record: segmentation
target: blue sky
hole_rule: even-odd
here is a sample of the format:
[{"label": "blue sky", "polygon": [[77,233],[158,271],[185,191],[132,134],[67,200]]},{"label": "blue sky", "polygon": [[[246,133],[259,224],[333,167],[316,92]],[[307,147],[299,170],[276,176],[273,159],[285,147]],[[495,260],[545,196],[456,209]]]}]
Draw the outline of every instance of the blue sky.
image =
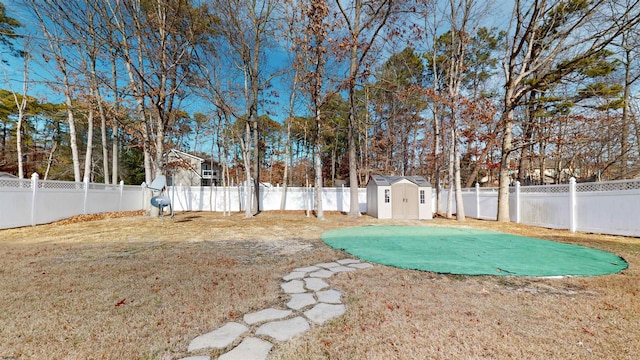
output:
[{"label": "blue sky", "polygon": [[[29,69],[29,84],[28,95],[35,97],[44,102],[58,103],[64,101],[63,94],[47,85],[60,75],[53,60],[45,62],[43,55],[48,52],[48,48],[42,43],[47,41],[39,28],[26,9],[15,2],[9,1],[4,1],[8,15],[20,21],[24,26],[15,32],[24,35],[30,35],[33,39],[30,52],[32,56],[28,63]],[[3,48],[2,57],[8,64],[0,64],[0,80],[4,89],[11,89],[22,94],[24,59],[11,56]],[[264,108],[260,113],[268,113],[276,120],[282,122],[287,115],[289,98],[290,85],[286,76],[279,76],[272,80],[273,89],[280,95],[276,97],[270,96],[268,100],[276,104]],[[268,71],[277,71],[286,68],[289,61],[287,52],[277,45],[266,53]],[[206,100],[199,98],[194,94],[182,101],[181,107],[191,115],[196,112],[209,113],[212,109],[212,105]],[[24,49],[25,36],[14,40],[16,48]],[[307,109],[297,109],[302,112]]]},{"label": "blue sky", "polygon": [[[30,86],[29,94],[44,101],[53,102],[60,102],[64,100],[63,95],[44,84],[57,76],[58,72],[54,67],[55,61],[44,62],[42,54],[42,46],[33,46],[33,58],[29,64],[30,70],[29,74]],[[287,76],[279,76],[272,80],[273,89],[280,95],[268,99],[276,104],[263,109],[262,113],[268,112],[275,120],[282,121],[288,114],[288,103],[291,83]],[[3,89],[8,87],[20,92],[22,88],[22,79],[23,59],[11,58],[3,54],[3,58],[9,59],[9,65],[2,64],[2,73]],[[15,1],[4,1],[6,6],[8,15],[13,17],[26,25],[23,29],[18,29],[20,33],[31,32],[37,41],[45,41],[38,26],[34,24],[28,12]],[[286,50],[277,45],[265,55],[268,60],[267,67],[267,72],[280,70],[286,68],[290,60]],[[188,113],[201,112],[206,113],[211,110],[211,105],[206,101],[193,96],[185,99],[182,105]],[[509,14],[505,11],[502,17],[498,15],[494,6],[493,15],[488,16],[487,20],[495,25],[505,26]],[[303,105],[297,107],[296,111],[298,115],[308,114],[308,109]],[[395,44],[394,51],[400,51],[406,45],[400,44]],[[23,39],[16,39],[16,47],[22,47]],[[504,8],[504,2],[497,2],[502,4]]]}]

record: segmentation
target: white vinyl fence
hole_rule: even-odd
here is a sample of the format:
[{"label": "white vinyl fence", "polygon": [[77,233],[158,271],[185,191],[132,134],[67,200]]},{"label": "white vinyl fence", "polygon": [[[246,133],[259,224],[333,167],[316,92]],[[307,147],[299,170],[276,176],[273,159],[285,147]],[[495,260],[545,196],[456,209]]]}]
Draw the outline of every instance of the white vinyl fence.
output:
[{"label": "white vinyl fence", "polygon": [[[587,183],[577,183],[572,179],[568,185],[522,186],[517,184],[510,189],[510,221],[536,226],[577,231],[640,237],[640,180]],[[78,215],[105,212],[150,209],[151,192],[144,186],[106,185],[86,182],[41,181],[35,173],[30,180],[0,178],[0,229],[48,223]],[[175,211],[229,211],[236,212],[245,210],[245,187],[194,187],[176,186],[167,188]],[[481,219],[496,220],[498,189],[476,187],[462,190],[465,215]],[[285,210],[314,210],[314,188],[288,187],[286,195]],[[350,194],[349,188],[323,188],[323,210],[349,212]],[[261,211],[279,210],[283,187],[260,187]],[[366,189],[362,188],[358,193],[359,210],[366,213]],[[447,190],[442,190],[441,209],[446,210]],[[456,211],[454,202],[452,212]],[[435,208],[435,190],[433,199]]]},{"label": "white vinyl fence", "polygon": [[[145,185],[109,185],[84,182],[52,181],[40,181],[37,173],[30,179],[0,178],[0,229],[11,228],[48,223],[79,215],[118,211],[149,210],[152,193]],[[245,187],[194,187],[176,186],[168,188],[168,194],[171,199],[175,211],[245,211]],[[285,204],[285,210],[314,210],[314,189],[310,188],[288,187]],[[350,195],[349,188],[323,188],[323,210],[349,212]],[[283,188],[279,187],[260,187],[261,210],[279,210]],[[359,189],[359,208],[361,212],[366,212],[366,189]]]},{"label": "white vinyl fence", "polygon": [[[167,189],[175,211],[245,211],[245,187],[202,187],[176,186]],[[350,190],[347,186],[338,188],[323,188],[322,195],[322,206],[324,211],[333,211],[348,212],[350,208]],[[314,188],[296,187],[288,187],[286,191],[285,210],[314,210]],[[280,210],[281,199],[284,188],[261,186],[260,191],[261,211]],[[366,188],[359,188],[358,193],[359,208],[360,212],[366,212]]]},{"label": "white vinyl fence", "polygon": [[107,212],[140,210],[144,208],[144,189],[140,186],[125,186],[122,182],[118,185],[109,185],[84,182],[52,181],[40,181],[37,173],[29,180],[25,179],[5,178],[0,179],[0,229],[27,226],[48,223],[79,215]]},{"label": "white vinyl fence", "polygon": [[[632,236],[640,237],[640,180],[633,180],[587,183],[578,183],[572,178],[569,184],[538,186],[521,186],[517,183],[510,190],[509,205],[511,221],[536,226],[585,232]],[[482,219],[493,220],[497,219],[497,210],[498,188],[482,188],[477,186],[474,188],[462,190],[464,208],[466,216]],[[447,202],[447,190],[443,190],[441,197],[441,209],[446,210]],[[454,200],[452,213],[456,213]]]}]

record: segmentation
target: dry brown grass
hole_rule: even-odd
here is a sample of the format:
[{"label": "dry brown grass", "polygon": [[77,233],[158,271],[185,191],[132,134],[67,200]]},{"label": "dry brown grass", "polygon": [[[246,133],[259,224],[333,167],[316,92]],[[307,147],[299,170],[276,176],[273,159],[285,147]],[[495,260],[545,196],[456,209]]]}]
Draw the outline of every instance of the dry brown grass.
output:
[{"label": "dry brown grass", "polygon": [[[190,340],[231,320],[240,320],[244,314],[271,306],[282,307],[288,298],[280,292],[281,277],[294,268],[343,258],[347,255],[323,245],[319,237],[323,231],[334,228],[396,222],[382,221],[365,216],[355,220],[339,214],[329,214],[324,222],[297,213],[263,213],[251,220],[239,213],[227,218],[217,213],[181,213],[173,220],[139,216],[77,219],[54,224],[0,231],[0,359],[177,359],[185,355]],[[277,343],[270,356],[275,359],[449,359],[492,358],[543,359],[556,358],[635,359],[640,352],[640,269],[640,239],[572,233],[507,224],[471,220],[463,224],[441,219],[427,222],[400,222],[422,226],[474,226],[590,246],[614,252],[627,260],[631,267],[620,274],[590,278],[541,279],[505,277],[475,277],[444,275],[376,266],[372,269],[334,275],[328,282],[343,292],[347,314],[286,343]]]}]

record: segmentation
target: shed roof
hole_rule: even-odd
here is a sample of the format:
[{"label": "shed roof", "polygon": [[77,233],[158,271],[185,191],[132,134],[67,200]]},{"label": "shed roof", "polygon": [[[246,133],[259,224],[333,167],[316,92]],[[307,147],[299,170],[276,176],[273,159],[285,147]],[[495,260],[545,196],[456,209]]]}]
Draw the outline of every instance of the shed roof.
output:
[{"label": "shed roof", "polygon": [[431,187],[430,183],[422,176],[404,176],[382,175],[371,175],[369,181],[373,181],[377,186],[389,186],[395,183],[404,179],[408,180],[408,181],[412,182],[420,187]]}]

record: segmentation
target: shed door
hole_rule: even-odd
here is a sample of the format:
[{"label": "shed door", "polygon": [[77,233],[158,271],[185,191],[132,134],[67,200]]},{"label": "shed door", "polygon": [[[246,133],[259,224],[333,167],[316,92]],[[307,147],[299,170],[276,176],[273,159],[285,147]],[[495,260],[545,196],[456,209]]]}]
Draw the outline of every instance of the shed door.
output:
[{"label": "shed door", "polygon": [[411,183],[401,183],[403,182],[394,184],[391,186],[392,208],[392,219],[418,219],[418,185]]}]

